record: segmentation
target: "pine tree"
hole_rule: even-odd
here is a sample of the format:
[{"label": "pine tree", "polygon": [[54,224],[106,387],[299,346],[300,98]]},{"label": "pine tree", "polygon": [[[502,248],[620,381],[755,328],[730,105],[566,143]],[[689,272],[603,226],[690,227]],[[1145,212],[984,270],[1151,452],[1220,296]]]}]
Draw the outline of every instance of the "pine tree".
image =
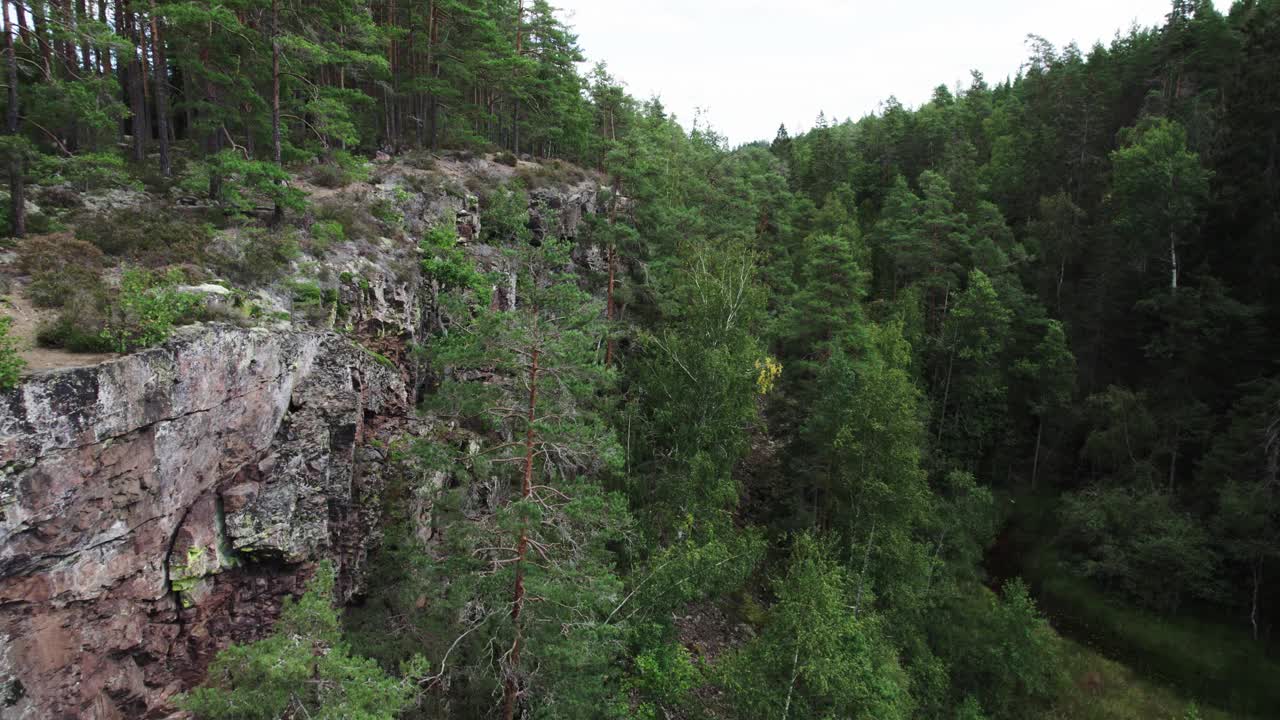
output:
[{"label": "pine tree", "polygon": [[519,272],[515,307],[509,310],[477,309],[471,321],[455,325],[435,358],[456,373],[474,367],[495,374],[489,383],[447,382],[438,401],[443,412],[463,417],[479,417],[494,431],[511,437],[483,451],[483,464],[514,484],[511,497],[505,487],[498,489],[500,508],[492,517],[452,528],[459,537],[456,555],[488,566],[473,583],[459,583],[451,590],[452,602],[486,609],[489,627],[484,636],[502,645],[492,658],[492,678],[502,688],[504,717],[514,717],[533,707],[560,717],[588,717],[608,688],[580,688],[580,675],[607,658],[607,643],[621,631],[608,621],[608,606],[619,594],[606,546],[626,525],[626,511],[618,498],[604,491],[600,482],[621,463],[621,452],[611,429],[604,423],[602,397],[612,379],[598,353],[601,307],[564,272],[570,260],[567,245],[550,235],[537,246],[522,241],[506,250]]}]

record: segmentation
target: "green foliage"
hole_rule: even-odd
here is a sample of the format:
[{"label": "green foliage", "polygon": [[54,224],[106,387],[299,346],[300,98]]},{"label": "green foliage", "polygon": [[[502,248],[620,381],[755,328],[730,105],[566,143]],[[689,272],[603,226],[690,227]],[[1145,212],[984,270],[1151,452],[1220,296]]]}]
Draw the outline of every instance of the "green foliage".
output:
[{"label": "green foliage", "polygon": [[1094,487],[1064,496],[1062,507],[1063,542],[1073,554],[1073,566],[1080,575],[1097,580],[1102,586],[1157,610],[1176,611],[1186,596],[1211,595],[1216,559],[1205,530],[1193,517],[1178,507],[1175,499],[1167,492],[1121,487]]},{"label": "green foliage", "polygon": [[193,165],[193,173],[184,180],[189,190],[197,190],[203,187],[217,187],[220,191],[212,198],[226,211],[233,214],[246,214],[272,205],[287,211],[304,212],[308,206],[304,191],[289,185],[289,173],[274,163],[249,159],[234,150],[225,150],[210,157],[201,165]]},{"label": "green foliage", "polygon": [[[538,247],[523,243],[507,250],[518,274],[516,307],[508,311],[481,307],[458,312],[447,336],[431,343],[431,359],[452,374],[482,369],[512,380],[492,383],[445,382],[433,403],[435,411],[519,440],[497,443],[481,453],[459,453],[458,464],[474,466],[476,475],[496,477],[494,507],[465,512],[460,490],[437,498],[435,507],[450,547],[434,572],[450,580],[437,606],[450,633],[466,642],[440,656],[436,680],[447,676],[468,686],[452,709],[489,707],[493,693],[502,693],[537,717],[601,717],[602,709],[614,707],[619,643],[625,636],[624,618],[615,614],[624,593],[609,547],[632,532],[624,499],[605,490],[602,481],[620,468],[623,455],[611,428],[603,421],[611,373],[598,362],[601,307],[566,275],[570,247],[549,237]],[[494,655],[487,647],[511,647],[519,643],[519,654]]]},{"label": "green foliage", "polygon": [[977,700],[985,713],[994,718],[1018,718],[1038,716],[1057,692],[1059,684],[1059,660],[1057,656],[1057,639],[1031,598],[1027,586],[1020,579],[1005,582],[998,597],[980,586],[973,586],[969,596],[959,596],[943,610],[942,616],[935,619],[936,644],[952,669],[953,681],[957,691],[969,695],[968,700]]},{"label": "green foliage", "polygon": [[519,183],[510,183],[495,190],[484,199],[481,215],[481,224],[484,240],[489,243],[500,245],[513,245],[527,243],[532,239],[532,233],[529,227],[529,200],[527,194]]},{"label": "green foliage", "polygon": [[354,240],[376,238],[378,231],[375,220],[368,212],[362,199],[356,202],[350,202],[342,200],[331,200],[318,203],[316,208],[317,222],[330,222],[337,223],[342,229],[344,238]]},{"label": "green foliage", "polygon": [[372,175],[370,163],[343,150],[332,151],[328,158],[316,167],[312,174],[312,182],[322,187],[331,188],[345,187],[354,183],[367,182]]},{"label": "green foliage", "polygon": [[311,226],[312,246],[321,253],[325,252],[332,244],[345,241],[346,237],[344,225],[335,220],[319,220]]},{"label": "green foliage", "polygon": [[[413,148],[413,166],[431,166],[441,145],[477,168],[466,184],[483,197],[483,241],[505,250],[518,287],[498,304],[446,221],[418,243],[437,327],[415,375],[445,433],[428,481],[398,497],[440,531],[425,548],[405,518],[385,559],[414,569],[412,581],[380,595],[397,636],[378,648],[374,619],[361,626],[362,642],[393,672],[419,637],[428,658],[399,669],[423,690],[422,715],[485,716],[512,679],[524,717],[688,716],[708,677],[718,677],[742,716],[983,718],[1044,716],[1057,662],[1026,588],[1009,583],[1000,597],[982,591],[984,554],[997,535],[1003,486],[1043,488],[1034,528],[1063,558],[1037,592],[1091,612],[1064,625],[1105,635],[1108,649],[1152,671],[1254,709],[1270,710],[1265,646],[1277,604],[1276,375],[1280,185],[1273,167],[1280,99],[1280,4],[1242,1],[1225,16],[1203,1],[1178,0],[1161,29],[1136,28],[1085,51],[1033,38],[1023,71],[993,87],[977,73],[967,89],[941,88],[914,110],[893,99],[859,121],[817,121],[811,132],[738,148],[699,121],[686,132],[656,100],[639,104],[602,64],[584,76],[575,35],[545,0],[428,3],[163,4],[130,7],[120,23],[99,22],[62,4],[29,6],[48,15],[16,34],[18,130],[0,139],[0,154],[30,181],[88,192],[118,187],[172,188],[150,157],[175,160],[184,202],[207,195],[232,217],[228,257],[209,257],[214,233],[200,224],[138,210],[76,221],[78,241],[33,238],[18,247],[36,302],[63,307],[40,341],[73,349],[128,349],[160,341],[197,310],[173,274],[127,269],[118,293],[98,277],[99,250],[142,266],[209,265],[246,284],[278,281],[298,256],[298,236],[280,220],[305,213],[306,197],[289,183],[291,166],[327,188],[373,180],[364,156]],[[223,692],[252,687],[247,715],[384,717],[400,708],[406,689],[343,653],[334,627],[307,625],[216,665]],[[577,236],[586,257],[605,250],[611,278],[570,274],[569,247],[532,231],[527,190],[595,178],[564,160],[599,169],[610,185]],[[693,664],[671,622],[689,603],[760,596],[759,635],[705,667]],[[316,207],[309,248],[405,233],[405,193],[384,190],[350,190]],[[1243,630],[1231,651],[1114,602],[1120,599],[1167,614],[1190,611],[1229,620]],[[134,67],[67,67],[61,49],[126,60],[137,50],[129,26],[155,34]],[[288,284],[299,313],[327,321],[337,297],[316,281]],[[28,234],[76,218],[60,212],[27,218]],[[40,204],[70,208],[78,198],[42,188]],[[517,566],[529,594],[512,619]],[[611,297],[608,328],[598,296]]]},{"label": "green foliage", "polygon": [[942,388],[936,420],[940,440],[946,456],[967,469],[976,469],[1002,434],[1006,420],[1007,367],[1004,355],[1010,333],[1011,313],[1002,303],[990,279],[982,270],[975,269],[970,272],[966,289],[955,301],[955,307],[946,317],[937,362],[938,386]]},{"label": "green foliage", "polygon": [[483,307],[489,304],[492,284],[486,276],[477,270],[475,264],[459,244],[454,222],[449,218],[426,233],[418,246],[424,257],[421,262],[422,272],[427,279],[437,284],[440,290],[460,292],[470,290],[478,295],[477,303]]},{"label": "green foliage", "polygon": [[636,460],[653,478],[634,490],[636,504],[654,517],[653,530],[666,531],[689,516],[710,528],[719,512],[736,504],[739,490],[731,470],[747,449],[748,430],[757,417],[758,365],[767,355],[756,333],[763,318],[765,293],[757,279],[755,254],[741,244],[725,242],[684,246],[681,251],[683,262],[661,281],[667,287],[666,322],[659,332],[640,337],[641,354],[634,363],[643,398],[639,448],[672,448],[665,457],[650,455],[643,450]]},{"label": "green foliage", "polygon": [[849,540],[847,560],[859,571],[858,582],[877,589],[892,606],[907,608],[916,605],[921,582],[926,578],[924,548],[914,539],[915,531],[929,510],[930,496],[921,462],[924,437],[918,392],[908,372],[909,352],[898,324],[869,327],[869,342],[858,361],[839,351],[832,355],[817,382],[823,393],[813,406],[805,431],[812,446],[819,448],[812,471],[819,495],[814,499],[818,524],[838,530]]},{"label": "green foliage", "polygon": [[26,366],[26,362],[21,357],[14,340],[10,335],[13,321],[11,317],[0,317],[0,390],[8,390],[16,387]]},{"label": "green foliage", "polygon": [[122,274],[119,291],[103,334],[115,351],[123,353],[160,344],[169,337],[175,326],[191,320],[202,302],[198,295],[176,289],[185,280],[179,270],[171,269],[163,274],[140,268],[126,268]]},{"label": "green foliage", "polygon": [[907,676],[898,663],[894,649],[888,641],[881,620],[869,611],[856,609],[857,584],[828,544],[807,534],[795,538],[786,573],[770,583],[777,600],[770,609],[761,635],[719,665],[718,675],[741,715],[808,718],[829,717],[878,719],[911,717],[912,703]]},{"label": "green foliage", "polygon": [[141,189],[140,183],[133,179],[123,157],[117,153],[99,152],[91,152],[68,156],[42,155],[29,171],[43,183],[50,185],[64,183],[81,192],[86,192],[119,188]]},{"label": "green foliage", "polygon": [[1168,263],[1173,288],[1177,286],[1179,271],[1177,252],[1181,243],[1197,222],[1207,197],[1210,173],[1202,167],[1198,155],[1188,150],[1185,130],[1175,121],[1159,118],[1124,135],[1124,146],[1112,153],[1113,175],[1112,200],[1114,204],[1117,233],[1135,261],[1141,266],[1156,258]]},{"label": "green foliage", "polygon": [[663,637],[663,627],[657,624],[637,625],[636,632],[640,648],[631,655],[631,670],[624,682],[628,698],[627,717],[643,720],[658,720],[671,712],[684,710],[692,705],[695,690],[704,680],[704,674],[686,647],[679,643]]},{"label": "green foliage", "polygon": [[413,687],[386,674],[373,661],[353,655],[342,642],[338,616],[332,604],[334,571],[329,562],[320,565],[301,600],[287,599],[276,627],[268,638],[245,645],[234,645],[219,653],[211,665],[205,685],[182,697],[179,704],[202,720],[271,720],[282,717],[308,717],[332,720],[393,720],[410,702]]},{"label": "green foliage", "polygon": [[390,230],[394,232],[400,230],[404,219],[403,214],[398,208],[398,203],[403,199],[399,196],[402,192],[397,187],[396,194],[391,197],[381,196],[376,197],[369,206],[370,214]]}]

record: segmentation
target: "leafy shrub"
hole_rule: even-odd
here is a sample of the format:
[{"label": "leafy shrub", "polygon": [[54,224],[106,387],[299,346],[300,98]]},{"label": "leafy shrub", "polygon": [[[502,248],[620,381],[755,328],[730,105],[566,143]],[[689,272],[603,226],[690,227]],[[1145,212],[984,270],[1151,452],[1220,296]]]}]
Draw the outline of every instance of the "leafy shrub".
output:
[{"label": "leafy shrub", "polygon": [[135,210],[118,210],[108,215],[96,216],[80,224],[76,231],[77,238],[93,243],[108,255],[126,257],[136,262],[154,266],[202,258],[215,233],[210,225],[171,215],[142,213]]},{"label": "leafy shrub", "polygon": [[323,254],[332,244],[345,241],[346,235],[344,226],[336,220],[321,220],[313,224],[311,228],[312,247]]},{"label": "leafy shrub", "polygon": [[557,160],[553,160],[547,163],[529,164],[522,166],[517,170],[517,174],[526,187],[535,189],[560,185],[577,184],[587,179],[587,174],[578,167]]},{"label": "leafy shrub", "polygon": [[296,313],[302,313],[307,320],[317,325],[327,323],[329,316],[329,309],[337,304],[336,293],[322,289],[318,283],[310,280],[296,280],[291,285],[293,308]]},{"label": "leafy shrub", "polygon": [[43,347],[59,348],[74,353],[96,353],[111,352],[114,348],[109,338],[103,336],[103,322],[100,310],[96,316],[78,316],[68,312],[61,313],[52,323],[42,326],[37,333],[37,343]]},{"label": "leafy shrub", "polygon": [[396,187],[392,197],[378,196],[371,204],[369,210],[372,215],[394,232],[402,229],[404,216],[398,206],[408,200],[409,196],[404,190]]},{"label": "leafy shrub", "polygon": [[305,211],[307,205],[305,193],[288,185],[290,176],[283,168],[271,162],[251,160],[232,150],[226,150],[193,167],[192,171],[181,180],[180,185],[186,190],[195,194],[205,193],[211,185],[210,179],[220,179],[218,196],[213,198],[229,213],[246,214],[260,208],[277,206],[284,210]]},{"label": "leafy shrub", "polygon": [[435,169],[436,157],[431,152],[423,150],[418,150],[412,152],[405,156],[404,161],[407,166],[417,169],[429,171]]},{"label": "leafy shrub", "polygon": [[322,564],[300,600],[287,599],[273,634],[265,639],[248,645],[234,645],[219,653],[210,667],[206,684],[180,699],[180,706],[205,720],[267,720],[277,718],[361,718],[365,720],[392,720],[409,704],[414,687],[387,674],[374,661],[354,655],[342,641],[338,615],[332,604],[334,573],[331,563]]},{"label": "leafy shrub", "polygon": [[82,192],[116,188],[128,188],[141,189],[141,184],[132,178],[123,156],[114,152],[79,154],[67,157],[43,155],[32,165],[31,172],[45,184],[56,184],[65,183]]},{"label": "leafy shrub", "polygon": [[[65,226],[54,217],[42,212],[29,212],[26,217],[26,233],[34,235],[65,231]],[[0,233],[7,235],[11,226],[11,208],[7,194],[3,194],[3,200],[0,204]]]},{"label": "leafy shrub", "polygon": [[44,307],[61,307],[69,296],[77,289],[98,283],[102,254],[98,248],[67,233],[31,237],[22,244],[18,252],[17,264],[21,271],[32,276],[26,293],[36,305]]},{"label": "leafy shrub", "polygon": [[[427,279],[437,282],[442,289],[453,290],[461,290],[470,289],[480,293],[486,292],[491,287],[484,274],[480,273],[462,248],[458,246],[458,240],[454,222],[449,220],[431,229],[419,244],[424,257],[421,263],[422,270]],[[486,297],[481,300],[481,305],[488,305],[490,299]]]},{"label": "leafy shrub", "polygon": [[14,341],[9,335],[12,324],[12,318],[6,317],[0,317],[0,389],[8,390],[16,386],[26,365],[25,361],[20,357]]},{"label": "leafy shrub", "polygon": [[119,292],[103,335],[117,352],[126,352],[159,344],[168,338],[177,324],[193,319],[202,299],[196,294],[181,291],[176,288],[184,279],[179,271],[173,270],[163,274],[140,268],[128,268],[123,273]]},{"label": "leafy shrub", "polygon": [[703,680],[702,674],[694,663],[690,653],[684,646],[671,640],[648,643],[634,656],[632,669],[625,682],[631,696],[638,701],[634,712],[629,717],[657,719],[670,716],[668,708],[682,708],[689,702],[694,690]]},{"label": "leafy shrub", "polygon": [[366,208],[366,194],[361,193],[351,197],[337,198],[319,203],[316,208],[316,216],[319,222],[335,222],[342,227],[344,239],[364,239],[374,237],[378,234],[378,229],[373,218]]},{"label": "leafy shrub", "polygon": [[105,285],[100,277],[95,276],[91,280],[72,288],[61,302],[62,311],[54,321],[41,327],[37,334],[37,343],[44,347],[56,347],[72,352],[99,353],[114,350],[110,340],[104,333],[113,299],[111,290]]},{"label": "leafy shrub", "polygon": [[1114,487],[1091,487],[1063,495],[1060,512],[1063,544],[1067,547],[1071,570],[1145,606],[1160,611],[1175,612],[1187,596],[1206,595],[1211,589],[1217,561],[1205,530],[1190,513],[1181,510],[1170,493]]},{"label": "leafy shrub", "polygon": [[499,153],[494,157],[494,161],[499,164],[500,164],[515,168],[518,164],[518,160],[516,156],[510,152],[504,151]]},{"label": "leafy shrub", "polygon": [[312,174],[312,182],[320,187],[335,188],[344,187],[356,182],[367,182],[371,175],[369,163],[362,159],[353,156],[345,151],[339,150],[334,152],[328,161],[317,166]]},{"label": "leafy shrub", "polygon": [[484,239],[492,244],[515,244],[526,243],[533,237],[529,227],[528,196],[519,182],[514,182],[498,189],[488,196],[482,208],[481,216]]},{"label": "leafy shrub", "polygon": [[951,667],[953,685],[963,693],[973,696],[991,717],[1004,718],[1038,717],[1058,689],[1060,662],[1056,638],[1020,578],[1003,583],[999,596],[980,586],[966,594],[953,598],[937,611],[932,633],[938,653]]},{"label": "leafy shrub", "polygon": [[66,185],[52,185],[39,188],[35,191],[40,206],[61,209],[69,209],[82,207],[83,203],[80,192]]},{"label": "leafy shrub", "polygon": [[237,280],[245,284],[268,283],[277,279],[301,253],[297,239],[297,231],[293,229],[245,228],[242,234],[242,241],[238,254],[221,258],[220,267]]}]

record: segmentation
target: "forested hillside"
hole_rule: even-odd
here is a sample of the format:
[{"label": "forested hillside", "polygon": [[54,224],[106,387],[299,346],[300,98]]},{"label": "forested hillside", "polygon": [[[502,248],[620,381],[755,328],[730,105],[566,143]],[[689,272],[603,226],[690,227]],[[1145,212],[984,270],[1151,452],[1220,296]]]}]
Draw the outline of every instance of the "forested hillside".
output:
[{"label": "forested hillside", "polygon": [[[380,500],[387,518],[367,589],[348,608],[332,608],[333,570],[325,566],[267,639],[226,649],[180,704],[201,718],[978,718],[1271,717],[1280,706],[1276,628],[1280,575],[1280,1],[1238,0],[1225,16],[1205,0],[1175,0],[1163,27],[1133,29],[1088,50],[1030,38],[1030,57],[1017,77],[992,84],[979,75],[913,109],[888,98],[880,112],[732,149],[712,128],[683,126],[656,100],[633,99],[602,64],[584,77],[575,34],[545,0],[40,2],[6,2],[8,234],[32,277],[22,291],[63,313],[40,342],[69,350],[130,351],[162,342],[175,324],[202,318],[178,285],[231,277],[244,286],[274,282],[299,265],[297,239],[320,267],[333,240],[364,235],[418,252],[407,268],[431,287],[431,338],[389,354],[419,377],[420,425],[384,449],[401,472]],[[476,156],[515,168],[503,182],[479,187],[479,237],[446,222],[414,234],[393,205],[376,205],[368,228],[306,191],[370,183],[370,161],[406,161],[429,173],[441,159]],[[198,210],[137,238],[120,229],[140,221],[59,204],[62,195],[140,188]],[[589,176],[602,182],[574,237],[559,237],[537,189]],[[313,324],[343,333],[340,304],[314,283],[290,292],[315,295]],[[194,271],[217,236],[247,241],[239,263]],[[1130,667],[1147,696],[1115,698],[1117,673],[1094,652]],[[86,255],[123,268],[94,281],[92,298],[80,297]],[[0,381],[18,381],[11,347],[0,353]]]}]

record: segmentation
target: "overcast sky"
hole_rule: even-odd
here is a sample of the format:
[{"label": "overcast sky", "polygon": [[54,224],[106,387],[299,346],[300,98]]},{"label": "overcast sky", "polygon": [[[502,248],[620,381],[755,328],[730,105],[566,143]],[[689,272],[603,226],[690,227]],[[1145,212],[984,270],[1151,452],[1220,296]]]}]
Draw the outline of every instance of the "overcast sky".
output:
[{"label": "overcast sky", "polygon": [[[1081,0],[1048,2],[1038,0],[767,0],[553,0],[580,34],[580,42],[591,62],[602,60],[641,100],[656,94],[687,126],[697,108],[734,144],[772,138],[780,122],[793,131],[811,126],[820,109],[833,118],[862,117],[891,95],[912,108],[927,100],[938,84],[967,86],[971,68],[982,71],[991,84],[1015,73],[1027,57],[1026,35],[1037,33],[1060,47],[1074,40],[1086,51],[1097,41],[1109,42],[1118,30],[1159,24],[1170,7],[1170,0]],[[1230,0],[1217,0],[1218,9],[1226,10]]]}]

